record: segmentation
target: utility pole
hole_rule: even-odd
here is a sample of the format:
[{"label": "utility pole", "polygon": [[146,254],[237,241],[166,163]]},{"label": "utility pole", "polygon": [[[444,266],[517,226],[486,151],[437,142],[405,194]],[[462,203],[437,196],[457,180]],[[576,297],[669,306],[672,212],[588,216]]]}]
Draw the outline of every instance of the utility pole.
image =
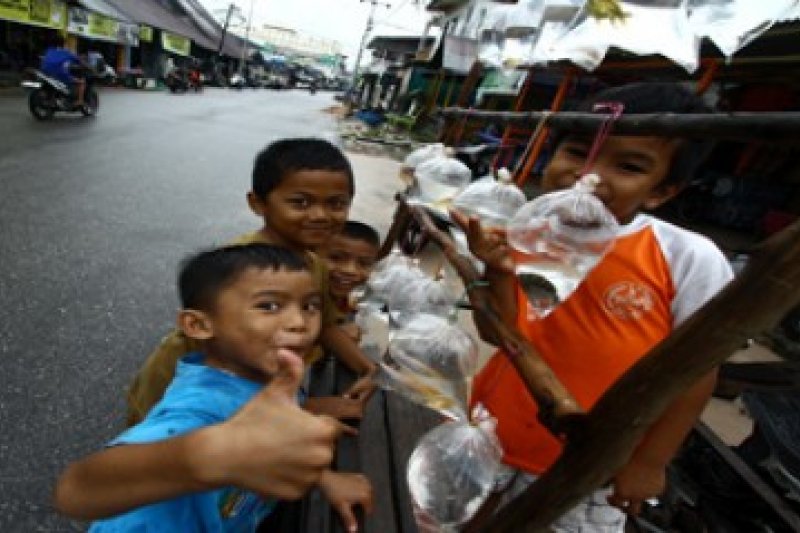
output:
[{"label": "utility pole", "polygon": [[223,27],[220,41],[217,53],[217,58],[218,62],[221,57],[222,50],[224,45],[226,35],[230,22],[231,17],[236,9],[237,9],[234,3],[231,3],[228,8]]},{"label": "utility pole", "polygon": [[252,22],[254,4],[254,0],[250,0],[250,5],[249,12],[245,34],[245,41],[242,53],[242,56],[239,68],[240,75],[243,73],[245,62],[249,57],[248,53],[249,49],[249,38]]},{"label": "utility pole", "polygon": [[[386,7],[387,9],[391,7],[390,3],[377,0],[360,0],[360,2],[368,1],[371,5],[370,12],[367,22],[366,27],[361,40],[355,63],[351,87],[350,91],[355,91],[359,73],[359,67],[364,48],[365,48],[367,39],[374,26],[374,18],[376,7],[379,5]],[[350,97],[350,102],[353,103],[355,98],[354,93],[351,92]]]}]

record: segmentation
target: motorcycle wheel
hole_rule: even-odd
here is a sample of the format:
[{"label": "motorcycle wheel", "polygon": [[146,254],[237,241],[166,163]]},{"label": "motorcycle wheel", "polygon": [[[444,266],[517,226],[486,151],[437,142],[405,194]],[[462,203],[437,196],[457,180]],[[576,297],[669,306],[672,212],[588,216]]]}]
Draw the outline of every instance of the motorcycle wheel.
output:
[{"label": "motorcycle wheel", "polygon": [[88,90],[85,99],[85,105],[81,109],[82,114],[86,117],[88,117],[96,115],[99,109],[99,98],[97,93],[93,90]]},{"label": "motorcycle wheel", "polygon": [[36,89],[29,94],[29,109],[33,116],[38,120],[46,120],[52,118],[55,110],[53,103],[44,90],[40,89]]}]

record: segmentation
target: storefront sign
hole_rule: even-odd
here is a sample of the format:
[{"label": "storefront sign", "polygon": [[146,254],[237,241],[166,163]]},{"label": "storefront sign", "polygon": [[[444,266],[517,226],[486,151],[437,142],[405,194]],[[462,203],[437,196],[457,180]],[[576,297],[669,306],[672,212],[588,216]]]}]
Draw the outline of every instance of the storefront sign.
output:
[{"label": "storefront sign", "polygon": [[149,26],[143,25],[139,25],[139,40],[143,42],[151,43],[153,40],[153,28]]},{"label": "storefront sign", "polygon": [[460,74],[467,74],[478,55],[478,40],[448,35],[445,38],[444,44],[443,65],[444,68]]},{"label": "storefront sign", "polygon": [[167,32],[162,30],[161,34],[162,36],[162,48],[166,51],[185,56],[189,56],[191,48],[191,40],[185,37]]},{"label": "storefront sign", "polygon": [[26,24],[41,26],[57,29],[65,29],[67,19],[66,12],[66,4],[60,0],[0,0],[0,19],[9,20]]},{"label": "storefront sign", "polygon": [[138,26],[134,24],[124,23],[98,13],[92,12],[77,6],[72,6],[69,10],[68,32],[88,38],[113,42],[134,46],[138,46]]}]

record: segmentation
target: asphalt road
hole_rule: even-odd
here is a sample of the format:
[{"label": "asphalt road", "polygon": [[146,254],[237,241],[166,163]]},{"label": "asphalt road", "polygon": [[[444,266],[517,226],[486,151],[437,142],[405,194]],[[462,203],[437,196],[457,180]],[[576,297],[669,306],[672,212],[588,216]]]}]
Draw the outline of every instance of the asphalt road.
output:
[{"label": "asphalt road", "polygon": [[245,202],[255,152],[277,137],[322,134],[334,130],[332,118],[320,110],[334,102],[330,93],[280,92],[265,90],[237,92],[210,88],[202,94],[171,95],[161,92],[103,91],[99,116],[93,119],[62,115],[47,124],[33,121],[22,96],[12,91],[0,95],[0,436],[0,528],[1,532],[81,531],[85,525],[58,518],[51,510],[50,497],[55,476],[68,461],[96,449],[122,428],[124,388],[145,355],[170,328],[178,301],[173,287],[177,262],[187,253],[256,228],[259,221],[248,212]]}]

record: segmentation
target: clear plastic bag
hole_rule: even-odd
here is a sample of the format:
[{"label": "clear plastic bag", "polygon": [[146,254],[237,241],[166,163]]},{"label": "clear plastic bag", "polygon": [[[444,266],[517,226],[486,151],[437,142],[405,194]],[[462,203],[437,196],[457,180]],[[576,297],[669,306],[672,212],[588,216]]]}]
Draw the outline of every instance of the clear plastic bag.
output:
[{"label": "clear plastic bag", "polygon": [[407,470],[407,480],[411,497],[418,508],[437,522],[446,531],[451,531],[471,518],[493,491],[496,478],[506,469],[501,462],[502,449],[494,432],[495,422],[479,405],[471,423],[463,419],[444,423],[428,432],[421,438],[409,460]]},{"label": "clear plastic bag", "polygon": [[410,322],[417,314],[424,313],[442,317],[446,317],[452,313],[457,299],[448,291],[444,283],[426,276],[421,278],[408,278],[392,284],[387,302],[388,309],[394,326],[402,326]]},{"label": "clear plastic bag", "polygon": [[486,4],[487,11],[478,33],[479,44],[478,49],[478,59],[486,66],[492,68],[498,68],[502,66],[502,58],[504,41],[505,37],[504,30],[506,23],[506,17],[508,13],[514,6],[494,4]]},{"label": "clear plastic bag", "polygon": [[422,146],[414,150],[406,156],[403,162],[403,166],[405,169],[414,170],[423,162],[436,157],[444,157],[446,152],[445,144],[439,143],[434,143]]},{"label": "clear plastic bag", "polygon": [[450,200],[469,184],[472,178],[471,170],[455,158],[443,156],[438,156],[418,164],[414,173],[419,191],[419,199],[424,202],[435,203],[443,203]]},{"label": "clear plastic bag", "polygon": [[572,188],[543,195],[524,205],[508,224],[508,240],[513,249],[517,275],[533,309],[540,316],[545,316],[560,303],[567,299],[589,272],[612,246],[619,227],[617,221],[593,192],[600,179],[596,174],[590,174],[582,177]]},{"label": "clear plastic bag", "polygon": [[398,251],[394,251],[375,266],[367,282],[367,292],[365,296],[365,300],[382,304],[388,303],[392,291],[394,287],[412,283],[423,279],[427,279],[427,275],[420,269],[417,260],[404,255]]},{"label": "clear plastic bag", "polygon": [[792,16],[798,8],[795,0],[689,0],[689,24],[697,36],[709,38],[725,56],[729,57],[769,29],[776,22]]},{"label": "clear plastic bag", "polygon": [[469,185],[454,198],[452,204],[454,208],[467,215],[478,217],[484,227],[504,227],[510,219],[526,201],[525,195],[511,180],[511,176],[507,169],[503,168],[498,170],[496,179],[491,175],[478,179]]},{"label": "clear plastic bag", "polygon": [[550,59],[568,59],[588,70],[592,70],[600,64],[611,46],[641,56],[657,54],[663,56],[684,68],[688,72],[695,72],[699,62],[699,40],[689,24],[687,0],[619,0],[619,12],[598,12],[597,2],[587,2],[569,26],[565,34],[553,43],[550,52]]},{"label": "clear plastic bag", "polygon": [[467,406],[469,379],[477,372],[479,365],[479,356],[476,342],[463,328],[443,317],[426,314],[418,314],[393,333],[388,348],[388,357],[394,368],[403,373],[425,378],[429,384],[436,386],[449,395],[460,405]]}]

